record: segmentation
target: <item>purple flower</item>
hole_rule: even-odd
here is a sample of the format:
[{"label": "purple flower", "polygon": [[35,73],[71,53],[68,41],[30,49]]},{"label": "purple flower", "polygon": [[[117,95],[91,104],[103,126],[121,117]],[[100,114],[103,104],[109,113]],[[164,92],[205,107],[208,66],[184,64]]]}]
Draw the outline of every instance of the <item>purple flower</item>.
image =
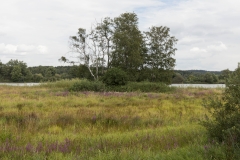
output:
[{"label": "purple flower", "polygon": [[27,152],[33,152],[33,150],[34,146],[30,143],[28,143],[25,148]]},{"label": "purple flower", "polygon": [[43,146],[42,142],[39,142],[36,148],[36,152],[38,152],[38,153],[43,151]]}]

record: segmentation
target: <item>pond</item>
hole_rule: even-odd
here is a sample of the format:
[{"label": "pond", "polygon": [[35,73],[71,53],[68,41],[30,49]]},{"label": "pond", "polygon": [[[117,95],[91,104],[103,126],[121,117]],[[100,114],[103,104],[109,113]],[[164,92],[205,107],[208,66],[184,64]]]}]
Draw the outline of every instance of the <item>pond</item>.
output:
[{"label": "pond", "polygon": [[178,87],[185,88],[189,87],[200,88],[225,88],[225,84],[171,84],[170,86]]},{"label": "pond", "polygon": [[40,83],[0,83],[0,85],[4,85],[13,86],[33,86],[40,85]]},{"label": "pond", "polygon": [[[189,87],[202,88],[225,88],[225,84],[172,84],[169,86],[178,87],[185,88]],[[15,86],[36,86],[41,84],[39,83],[0,83],[0,85],[4,85]]]}]

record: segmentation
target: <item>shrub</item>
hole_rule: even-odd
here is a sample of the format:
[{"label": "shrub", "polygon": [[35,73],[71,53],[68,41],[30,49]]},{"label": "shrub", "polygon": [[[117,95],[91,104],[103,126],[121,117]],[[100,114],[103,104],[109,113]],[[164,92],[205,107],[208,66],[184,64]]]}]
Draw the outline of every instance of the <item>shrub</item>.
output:
[{"label": "shrub", "polygon": [[83,80],[73,84],[69,89],[69,91],[92,91],[99,92],[103,91],[118,92],[133,92],[137,91],[144,92],[158,92],[156,93],[172,91],[174,89],[163,83],[144,82],[129,82],[128,84],[124,85],[109,85],[105,86],[104,83],[103,83],[99,81],[93,81]]},{"label": "shrub", "polygon": [[125,72],[118,68],[112,68],[108,70],[105,74],[102,79],[103,83],[105,83],[107,85],[125,85],[127,82],[127,78],[128,80],[127,76],[126,72]]},{"label": "shrub", "polygon": [[54,88],[62,88],[66,89],[70,87],[77,82],[82,81],[79,79],[73,79],[69,80],[67,79],[65,80],[61,80],[53,82],[40,83],[42,84],[40,85],[41,87]]},{"label": "shrub", "polygon": [[165,92],[170,91],[173,89],[167,85],[163,83],[146,82],[129,82],[127,85],[123,86],[113,86],[107,87],[108,92],[109,91],[126,92],[133,92],[137,91],[144,92],[155,92],[159,93],[160,92]]},{"label": "shrub", "polygon": [[237,149],[239,154],[240,136],[240,68],[239,68],[234,71],[234,72],[230,77],[230,78],[226,80],[226,88],[222,98],[214,97],[208,100],[204,105],[209,111],[212,117],[212,118],[202,123],[206,127],[211,138],[218,140],[220,142],[224,142],[224,145],[225,143],[228,150],[227,151],[228,153],[232,152],[232,153],[236,151],[235,149]]},{"label": "shrub", "polygon": [[98,81],[90,81],[86,80],[82,80],[78,82],[76,82],[68,89],[71,91],[94,91],[98,92],[100,91],[104,91],[105,87],[105,86],[102,82]]}]

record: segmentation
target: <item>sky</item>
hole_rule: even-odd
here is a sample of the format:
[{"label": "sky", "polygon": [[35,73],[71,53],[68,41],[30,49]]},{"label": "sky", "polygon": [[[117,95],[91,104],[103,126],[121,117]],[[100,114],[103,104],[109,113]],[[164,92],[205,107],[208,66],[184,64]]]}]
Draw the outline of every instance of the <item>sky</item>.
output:
[{"label": "sky", "polygon": [[170,33],[178,39],[178,43],[175,47],[178,49],[174,57],[176,60],[176,65],[175,69],[182,70],[199,69],[197,70],[220,71],[226,69],[235,70],[240,60],[240,0],[130,0],[123,0],[119,1],[109,0],[15,0],[1,0],[0,11],[0,61],[6,63],[12,59],[17,59],[24,62],[29,66],[61,66],[66,64],[61,63],[57,60],[62,56],[70,57],[69,37],[76,35],[78,28],[83,28],[90,29],[91,25],[96,22],[100,22],[102,18],[109,17],[114,18],[125,12],[133,12],[137,14],[139,19],[139,29],[146,32],[150,26],[166,26],[170,28]]}]

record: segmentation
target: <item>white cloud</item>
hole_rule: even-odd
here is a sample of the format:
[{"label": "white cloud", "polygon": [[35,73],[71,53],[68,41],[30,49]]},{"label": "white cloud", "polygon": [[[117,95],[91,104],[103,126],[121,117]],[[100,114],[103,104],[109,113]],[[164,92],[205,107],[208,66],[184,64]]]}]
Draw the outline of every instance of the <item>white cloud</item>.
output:
[{"label": "white cloud", "polygon": [[15,53],[17,49],[17,46],[15,46],[10,44],[4,45],[6,44],[2,43],[0,45],[0,54],[2,52],[3,53],[7,53],[5,54],[9,53],[12,54],[10,53]]},{"label": "white cloud", "polygon": [[14,55],[19,54],[19,55],[36,54],[43,54],[48,52],[48,50],[46,46],[40,45],[37,46],[31,45],[22,44],[18,45],[7,44],[1,43],[0,46],[0,54],[9,54],[7,55],[16,54]]},{"label": "white cloud", "polygon": [[0,61],[4,63],[8,62],[8,60],[9,62],[11,58],[4,56],[0,56]]},{"label": "white cloud", "polygon": [[183,45],[188,45],[191,44],[189,45],[193,44],[200,43],[204,41],[202,38],[190,36],[185,36],[187,37],[184,37],[180,39],[179,40],[178,44]]},{"label": "white cloud", "polygon": [[30,52],[34,51],[35,47],[36,46],[30,45],[20,44],[22,45],[18,45],[17,48],[17,52]]},{"label": "white cloud", "polygon": [[197,47],[192,47],[194,48],[190,49],[190,52],[195,52],[199,53],[204,52],[208,52],[204,49],[201,49]]},{"label": "white cloud", "polygon": [[208,50],[213,51],[222,51],[227,50],[227,49],[226,45],[221,42],[219,42],[213,45],[209,45],[207,48]]},{"label": "white cloud", "polygon": [[201,49],[198,47],[194,47],[190,49],[190,52],[200,53],[213,52],[220,52],[226,50],[227,50],[227,49],[226,45],[221,42],[217,42],[217,43],[207,46],[206,49]]},{"label": "white cloud", "polygon": [[[98,21],[107,16],[113,18],[125,12],[133,12],[138,13],[140,29],[145,30],[149,27],[159,25],[170,27],[172,35],[179,39],[177,46],[176,59],[178,69],[190,68],[194,66],[200,67],[194,69],[200,69],[204,68],[210,70],[215,66],[218,71],[227,68],[234,70],[239,58],[240,45],[240,28],[240,12],[239,8],[240,4],[239,0],[167,0],[141,0],[135,1],[123,0],[119,1],[105,0],[93,0],[89,1],[83,0],[68,0],[50,1],[44,0],[40,1],[24,0],[21,1],[17,0],[2,0],[0,7],[0,59],[3,55],[12,58],[13,56],[20,57],[27,57],[26,61],[31,63],[31,65],[62,65],[57,61],[60,57],[65,55],[69,51],[68,44],[69,36],[76,34],[78,27],[89,29],[92,23]],[[51,58],[51,63],[46,61],[46,57],[40,56],[42,54]],[[222,53],[227,51],[227,55]],[[29,56],[38,54],[39,56]],[[220,60],[215,56],[219,56]]]},{"label": "white cloud", "polygon": [[38,47],[37,45],[37,50],[41,53],[47,53],[48,50],[46,46],[39,45]]}]

